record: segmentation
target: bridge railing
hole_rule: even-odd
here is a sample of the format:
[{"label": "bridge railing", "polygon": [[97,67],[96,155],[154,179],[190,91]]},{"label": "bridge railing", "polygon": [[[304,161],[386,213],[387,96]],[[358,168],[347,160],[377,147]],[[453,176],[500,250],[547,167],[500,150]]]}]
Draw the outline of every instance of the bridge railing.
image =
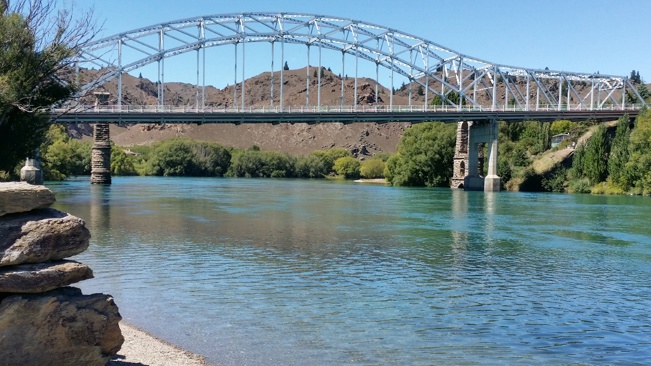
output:
[{"label": "bridge railing", "polygon": [[70,113],[76,114],[91,113],[200,113],[204,114],[213,113],[341,113],[408,112],[512,112],[539,111],[579,111],[638,110],[642,108],[643,104],[629,104],[624,107],[611,105],[600,107],[588,108],[580,104],[565,106],[544,105],[527,109],[517,106],[472,106],[460,108],[449,106],[401,105],[388,106],[384,105],[378,106],[297,106],[273,107],[269,106],[263,107],[223,107],[210,106],[199,108],[192,106],[160,106],[138,105],[112,105],[104,106],[82,105],[63,109],[63,108],[54,109],[50,112],[55,114]]}]

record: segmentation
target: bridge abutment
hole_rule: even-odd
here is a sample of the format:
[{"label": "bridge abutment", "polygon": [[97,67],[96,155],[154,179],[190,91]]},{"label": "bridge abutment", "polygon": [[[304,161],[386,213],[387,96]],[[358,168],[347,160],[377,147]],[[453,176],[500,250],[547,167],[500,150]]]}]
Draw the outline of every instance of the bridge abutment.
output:
[{"label": "bridge abutment", "polygon": [[97,123],[94,127],[94,140],[92,149],[91,166],[91,184],[111,184],[111,171],[110,173],[111,153],[109,124],[105,123]]},{"label": "bridge abutment", "polygon": [[[464,178],[464,189],[467,190],[477,191],[496,192],[500,190],[500,178],[497,174],[498,140],[498,127],[497,122],[493,120],[487,123],[473,123],[469,126],[468,139],[468,169],[467,174]],[[482,177],[479,161],[481,146],[484,143],[488,144],[488,173],[486,177]]]}]

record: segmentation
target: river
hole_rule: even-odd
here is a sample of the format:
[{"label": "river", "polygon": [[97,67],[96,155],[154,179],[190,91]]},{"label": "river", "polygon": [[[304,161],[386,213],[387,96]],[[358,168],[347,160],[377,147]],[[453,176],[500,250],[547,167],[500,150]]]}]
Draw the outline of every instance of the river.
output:
[{"label": "river", "polygon": [[97,278],[78,284],[85,293],[102,292],[112,294],[125,320],[159,337],[204,356],[214,365],[332,365],[625,364],[646,363],[651,357],[651,197],[469,192],[447,189],[401,188],[318,180],[266,180],[260,179],[115,177],[111,186],[91,186],[86,178],[47,184],[57,195],[56,208],[84,218],[92,234],[90,250],[74,258],[91,266]]}]

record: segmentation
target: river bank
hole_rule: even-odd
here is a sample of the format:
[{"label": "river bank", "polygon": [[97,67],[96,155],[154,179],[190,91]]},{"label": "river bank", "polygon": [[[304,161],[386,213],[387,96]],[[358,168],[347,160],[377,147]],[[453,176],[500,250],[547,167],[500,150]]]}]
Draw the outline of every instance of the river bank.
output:
[{"label": "river bank", "polygon": [[132,366],[136,365],[159,366],[177,365],[192,366],[204,366],[208,365],[205,361],[205,357],[188,352],[161,339],[151,335],[127,323],[121,322],[120,325],[125,341],[116,359],[110,361],[107,366]]}]

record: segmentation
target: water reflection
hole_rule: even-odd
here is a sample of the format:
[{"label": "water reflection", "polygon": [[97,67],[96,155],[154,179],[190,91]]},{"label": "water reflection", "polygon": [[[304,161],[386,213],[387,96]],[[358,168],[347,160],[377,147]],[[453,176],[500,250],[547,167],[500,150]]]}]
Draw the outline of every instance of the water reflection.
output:
[{"label": "water reflection", "polygon": [[[77,258],[93,267],[97,279],[82,283],[84,291],[113,293],[125,319],[179,345],[207,356],[211,362],[227,365],[258,364],[309,365],[546,364],[588,363],[629,364],[650,358],[651,326],[648,317],[651,264],[651,230],[644,220],[651,215],[650,201],[644,197],[611,201],[581,196],[470,192],[433,189],[404,189],[323,182],[257,180],[136,178],[116,178],[109,190],[74,181],[51,187],[57,192],[57,207],[88,220],[93,236],[90,250]],[[595,218],[593,208],[609,218]]]},{"label": "water reflection", "polygon": [[452,205],[451,209],[453,219],[451,227],[453,241],[452,250],[457,262],[461,262],[467,250],[469,242],[469,233],[468,202],[468,193],[460,189],[451,189]]},{"label": "water reflection", "polygon": [[97,233],[107,231],[111,226],[111,216],[110,218],[111,208],[110,204],[111,196],[110,194],[111,190],[111,185],[102,185],[92,184],[90,188],[89,216],[87,220],[87,225],[90,231]]}]

